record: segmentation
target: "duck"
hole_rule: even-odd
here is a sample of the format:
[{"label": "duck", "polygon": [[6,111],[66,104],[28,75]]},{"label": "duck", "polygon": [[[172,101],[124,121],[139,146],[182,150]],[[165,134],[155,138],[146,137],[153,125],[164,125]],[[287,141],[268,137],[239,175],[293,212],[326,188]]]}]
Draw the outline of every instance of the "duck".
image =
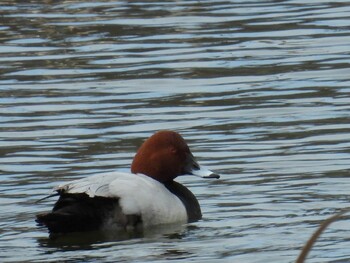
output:
[{"label": "duck", "polygon": [[204,167],[200,166],[191,152],[187,143],[179,133],[169,130],[160,130],[143,142],[133,159],[131,166],[131,173],[117,171],[100,173],[59,185],[53,189],[55,193],[47,197],[59,196],[51,211],[36,215],[37,225],[46,227],[50,234],[60,234],[101,230],[114,231],[123,231],[138,230],[166,224],[195,222],[202,218],[202,213],[198,200],[188,188],[174,180],[177,176],[192,175],[202,178],[220,178],[219,175]]}]

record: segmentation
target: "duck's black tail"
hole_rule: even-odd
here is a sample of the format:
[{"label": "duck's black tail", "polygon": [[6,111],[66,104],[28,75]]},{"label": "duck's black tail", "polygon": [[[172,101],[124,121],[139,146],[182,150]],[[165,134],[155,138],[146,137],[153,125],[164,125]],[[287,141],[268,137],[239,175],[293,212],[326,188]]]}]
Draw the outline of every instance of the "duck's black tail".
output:
[{"label": "duck's black tail", "polygon": [[36,217],[36,222],[40,225],[46,226],[51,234],[88,231],[99,230],[105,221],[111,214],[118,205],[118,198],[95,197],[91,198],[86,194],[84,193],[75,194],[61,193],[59,199],[56,203],[52,211],[48,213],[38,214]]}]

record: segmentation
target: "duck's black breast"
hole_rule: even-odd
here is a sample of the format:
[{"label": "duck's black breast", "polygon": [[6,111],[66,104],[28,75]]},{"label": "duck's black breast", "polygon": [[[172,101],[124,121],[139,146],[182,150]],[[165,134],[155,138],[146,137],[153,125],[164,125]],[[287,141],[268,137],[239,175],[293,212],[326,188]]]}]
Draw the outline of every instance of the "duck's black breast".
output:
[{"label": "duck's black breast", "polygon": [[165,187],[172,193],[178,197],[184,205],[185,206],[188,217],[188,222],[193,222],[198,220],[202,218],[202,215],[200,207],[198,201],[194,195],[191,191],[181,184],[174,181],[172,181],[164,183]]}]

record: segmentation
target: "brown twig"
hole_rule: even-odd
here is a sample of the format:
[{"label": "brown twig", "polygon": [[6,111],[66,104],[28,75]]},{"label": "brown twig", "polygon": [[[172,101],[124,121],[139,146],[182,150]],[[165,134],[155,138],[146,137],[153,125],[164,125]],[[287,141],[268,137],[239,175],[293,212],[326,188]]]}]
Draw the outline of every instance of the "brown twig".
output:
[{"label": "brown twig", "polygon": [[332,223],[337,220],[344,214],[350,211],[350,208],[348,208],[330,217],[323,222],[319,227],[315,233],[314,231],[314,233],[304,246],[295,263],[304,263],[305,260],[308,254],[312,248],[317,239],[328,226]]}]

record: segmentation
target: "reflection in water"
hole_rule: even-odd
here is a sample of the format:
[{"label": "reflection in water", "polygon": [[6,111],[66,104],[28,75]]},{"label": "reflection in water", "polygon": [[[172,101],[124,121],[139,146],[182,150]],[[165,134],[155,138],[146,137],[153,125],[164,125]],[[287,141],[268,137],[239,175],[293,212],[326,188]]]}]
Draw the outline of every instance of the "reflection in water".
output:
[{"label": "reflection in water", "polygon": [[186,232],[187,227],[183,225],[175,224],[168,225],[163,225],[155,227],[151,229],[147,229],[144,231],[122,231],[118,232],[98,231],[84,232],[64,234],[60,234],[52,235],[49,237],[41,237],[37,239],[38,244],[43,247],[47,247],[56,248],[60,250],[90,250],[97,246],[102,245],[109,242],[113,242],[117,244],[122,241],[126,241],[135,239],[137,243],[142,240],[153,239],[160,239],[164,238],[166,239],[173,240],[182,239]]},{"label": "reflection in water", "polygon": [[[1,41],[0,50],[0,152],[1,238],[0,253],[3,260],[28,262],[70,260],[89,262],[152,261],[178,260],[240,262],[294,262],[302,245],[325,218],[348,206],[349,170],[349,54],[349,4],[345,1],[215,1],[63,1],[4,1],[0,6]],[[34,225],[35,214],[45,211],[53,204],[48,200],[38,204],[34,202],[47,195],[55,185],[98,172],[129,168],[133,155],[143,140],[158,129],[171,129],[181,132],[199,161],[223,175],[219,181],[203,182],[193,178],[180,178],[200,200],[204,218],[184,230],[173,230],[173,234],[129,239],[121,241],[83,238],[84,242],[70,252],[67,240],[57,247],[48,245],[47,233]],[[349,261],[348,220],[335,222],[317,243],[307,262]]]}]

